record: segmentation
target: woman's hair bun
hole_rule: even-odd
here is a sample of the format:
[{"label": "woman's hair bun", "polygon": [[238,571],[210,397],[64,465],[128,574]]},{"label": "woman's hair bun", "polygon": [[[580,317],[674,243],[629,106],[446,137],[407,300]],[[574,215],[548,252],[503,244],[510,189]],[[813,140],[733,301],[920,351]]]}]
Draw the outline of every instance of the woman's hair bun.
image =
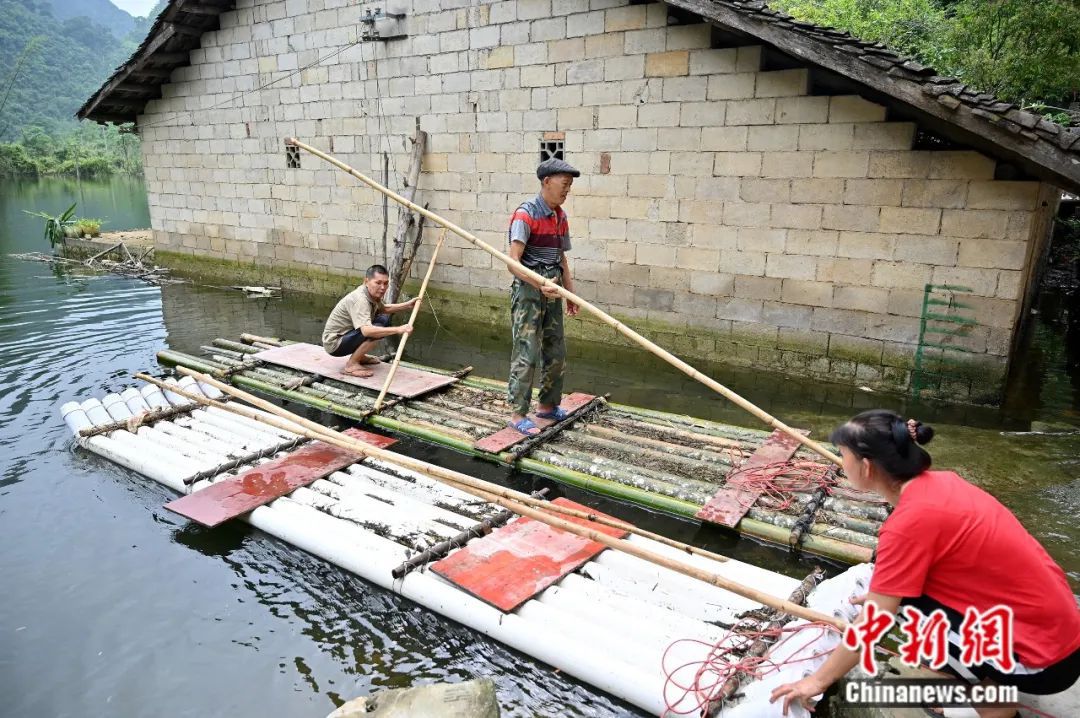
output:
[{"label": "woman's hair bun", "polygon": [[931,426],[915,420],[915,434],[914,438],[916,443],[920,445],[924,445],[929,443],[935,435],[933,427]]}]

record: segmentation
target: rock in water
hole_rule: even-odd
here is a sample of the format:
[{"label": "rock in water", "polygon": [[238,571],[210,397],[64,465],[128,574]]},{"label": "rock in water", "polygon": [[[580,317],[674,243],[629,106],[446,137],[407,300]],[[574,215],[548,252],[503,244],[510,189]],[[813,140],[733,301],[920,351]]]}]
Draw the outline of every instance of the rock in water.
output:
[{"label": "rock in water", "polygon": [[494,681],[486,678],[453,684],[433,684],[404,689],[382,690],[370,696],[357,698],[346,703],[330,714],[327,718],[414,718],[421,716],[428,718],[499,718]]}]

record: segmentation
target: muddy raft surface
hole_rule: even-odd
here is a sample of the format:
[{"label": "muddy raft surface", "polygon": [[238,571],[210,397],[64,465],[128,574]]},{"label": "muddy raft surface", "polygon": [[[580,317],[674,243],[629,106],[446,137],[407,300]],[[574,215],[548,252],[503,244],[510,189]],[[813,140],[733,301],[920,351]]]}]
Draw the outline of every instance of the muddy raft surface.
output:
[{"label": "muddy raft surface", "polygon": [[[801,448],[787,466],[743,475],[737,469],[767,440],[769,432],[620,404],[606,404],[519,458],[510,453],[491,454],[473,449],[473,442],[502,428],[510,411],[502,382],[464,375],[453,386],[415,399],[398,401],[374,414],[375,391],[252,359],[252,355],[280,341],[246,335],[243,342],[217,338],[201,358],[171,350],[158,353],[159,362],[221,375],[242,388],[298,402],[338,415],[601,494],[685,518],[692,518],[728,480],[762,492],[735,530],[748,536],[848,563],[869,560],[887,507],[874,497],[837,486],[830,466]],[[414,368],[448,374],[448,369],[402,362]]]}]

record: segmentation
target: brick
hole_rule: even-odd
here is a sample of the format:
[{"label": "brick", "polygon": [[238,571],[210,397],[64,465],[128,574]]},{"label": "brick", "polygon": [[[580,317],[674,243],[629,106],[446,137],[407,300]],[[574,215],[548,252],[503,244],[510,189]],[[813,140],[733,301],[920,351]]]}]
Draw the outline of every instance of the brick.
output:
[{"label": "brick", "polygon": [[1006,237],[1009,224],[1009,212],[986,210],[943,210],[941,234],[951,236],[966,238],[983,238],[1000,239]]},{"label": "brick", "polygon": [[646,28],[646,5],[632,5],[606,10],[604,31],[608,33],[631,30],[638,30]]},{"label": "brick", "polygon": [[791,180],[785,179],[772,179],[745,178],[736,181],[740,183],[738,197],[747,202],[781,203],[790,201],[790,188]]},{"label": "brick", "polygon": [[702,131],[702,139],[701,150],[705,152],[728,152],[745,151],[747,144],[749,127],[710,127]]},{"label": "brick", "polygon": [[916,317],[921,317],[922,311],[924,291],[893,289],[889,291],[889,298],[887,308],[887,313],[903,316]]},{"label": "brick", "polygon": [[[844,231],[839,233],[836,253],[838,257],[858,259],[892,259],[895,253],[896,235],[849,231]],[[853,278],[846,283],[856,283]]]},{"label": "brick", "polygon": [[644,104],[637,107],[638,127],[671,127],[679,125],[680,103],[659,103],[657,104]]},{"label": "brick", "polygon": [[1026,242],[1018,241],[999,241],[980,239],[964,239],[959,242],[959,255],[958,264],[967,267],[976,267],[1015,270],[1022,270],[1025,266],[1028,246]]},{"label": "brick", "polygon": [[1034,182],[988,181],[974,181],[970,183],[967,209],[1023,210],[1033,210],[1037,204],[1039,184]]},{"label": "brick", "polygon": [[917,263],[947,266],[952,266],[956,264],[959,242],[955,239],[930,236],[905,234],[897,236],[894,258],[899,261],[909,261]]},{"label": "brick", "polygon": [[880,261],[874,263],[872,276],[874,286],[903,289],[921,289],[929,282],[937,270],[927,265],[916,265],[909,262],[892,262]]},{"label": "brick", "polygon": [[703,126],[713,128],[718,128],[724,124],[725,116],[725,107],[723,103],[709,102],[681,102],[680,124],[684,126]]},{"label": "brick", "polygon": [[657,129],[649,128],[640,128],[636,129],[628,129],[622,131],[622,144],[621,149],[625,151],[655,151],[657,148]]},{"label": "brick", "polygon": [[985,269],[964,267],[936,267],[933,271],[932,281],[936,284],[945,284],[968,287],[972,290],[972,294],[985,297],[992,297],[996,292],[998,280],[997,271]]},{"label": "brick", "polygon": [[713,75],[707,79],[707,99],[711,101],[722,100],[737,100],[753,98],[754,92],[756,75],[752,73],[738,73],[723,75]]},{"label": "brick", "polygon": [[1014,300],[1019,298],[1023,276],[1022,272],[1016,271],[1000,271],[999,273],[997,290],[994,296],[1004,299]]},{"label": "brick", "polygon": [[604,60],[600,59],[593,59],[589,60],[581,61],[571,63],[566,72],[566,82],[572,84],[577,84],[593,82],[601,82],[604,78]]},{"label": "brick", "polygon": [[977,152],[969,151],[957,152],[932,152],[930,162],[930,179],[994,179],[994,173],[997,162]]},{"label": "brick", "polygon": [[929,235],[937,234],[941,226],[941,210],[933,208],[882,207],[880,218],[880,231],[888,233],[909,233]]},{"label": "brick", "polygon": [[861,259],[820,257],[818,261],[816,280],[838,283],[848,283],[867,282],[872,275],[873,260]]},{"label": "brick", "polygon": [[678,247],[676,251],[675,266],[680,268],[698,270],[702,272],[715,272],[719,266],[720,250],[691,247]]},{"label": "brick", "polygon": [[1007,238],[1020,240],[1021,239],[1026,240],[1031,236],[1032,224],[1034,217],[1033,213],[1027,212],[1010,212],[1008,219],[1006,233]]},{"label": "brick", "polygon": [[798,149],[799,133],[799,128],[792,126],[778,126],[764,125],[748,127],[747,149],[754,151],[789,151]]},{"label": "brick", "polygon": [[[851,335],[854,339],[862,336],[865,332],[868,315],[864,313],[843,309],[835,308],[816,307],[814,311],[810,326],[813,331],[824,331],[834,334]],[[838,337],[832,336],[830,340],[830,356],[833,356],[834,342]],[[880,348],[878,354],[880,358]]]},{"label": "brick", "polygon": [[931,155],[938,153],[907,151],[872,151],[870,156],[867,176],[873,178],[927,178],[930,172]]},{"label": "brick", "polygon": [[734,284],[734,275],[712,271],[691,271],[690,276],[690,292],[719,297],[731,296]]},{"label": "brick", "polygon": [[728,103],[726,114],[726,125],[765,125],[774,123],[776,100],[772,99],[756,99],[752,100],[734,100]]},{"label": "brick", "polygon": [[706,75],[734,73],[736,69],[737,50],[733,48],[723,49],[711,49],[690,50],[689,59],[689,72],[693,75]]},{"label": "brick", "polygon": [[665,267],[675,267],[676,248],[662,245],[646,244],[640,244],[637,249],[637,264]]},{"label": "brick", "polygon": [[902,180],[878,179],[848,179],[845,183],[843,198],[844,204],[863,205],[890,206],[900,204],[904,184]]},{"label": "brick", "polygon": [[[676,180],[690,180],[690,178],[697,178],[712,177],[713,165],[713,157],[707,153],[688,151],[670,152],[669,170],[671,174],[676,176]],[[695,196],[700,196],[701,188],[699,183]],[[676,195],[680,194],[677,187]]]},{"label": "brick", "polygon": [[523,87],[550,87],[554,85],[554,65],[540,65],[536,66],[522,67],[520,75],[520,85]]},{"label": "brick", "polygon": [[598,108],[598,121],[597,126],[600,128],[614,128],[635,127],[637,123],[637,108],[630,106],[610,106]]},{"label": "brick", "polygon": [[707,79],[703,77],[669,77],[662,80],[663,86],[662,97],[665,102],[680,101],[684,102],[705,100],[708,83]]},{"label": "brick", "polygon": [[816,258],[795,255],[773,254],[768,254],[765,269],[765,276],[786,279],[814,280],[816,273]]},{"label": "brick", "polygon": [[853,125],[845,124],[807,124],[798,126],[799,131],[798,150],[850,150],[853,145]]},{"label": "brick", "polygon": [[625,33],[625,54],[641,54],[663,52],[666,48],[667,35],[665,28],[654,28],[649,29],[629,31]]},{"label": "brick", "polygon": [[529,37],[534,42],[543,42],[564,39],[567,37],[567,22],[565,17],[558,17],[534,21],[531,23]]},{"label": "brick", "polygon": [[890,290],[874,287],[848,286],[837,286],[834,291],[833,298],[834,305],[842,308],[883,314],[887,312]]},{"label": "brick", "polygon": [[854,95],[848,96],[834,96],[829,98],[829,122],[884,122],[886,115],[886,108],[883,106]]},{"label": "brick", "polygon": [[619,263],[632,264],[636,263],[636,252],[637,244],[630,242],[620,242],[616,243],[612,242],[607,244],[606,249],[606,256],[609,261]]},{"label": "brick", "polygon": [[619,219],[646,219],[650,214],[650,209],[653,205],[653,200],[642,198],[618,197],[612,197],[610,205],[611,209],[610,211],[611,217]]},{"label": "brick", "polygon": [[867,177],[868,153],[863,151],[839,152],[822,151],[814,153],[814,177]]},{"label": "brick", "polygon": [[756,80],[755,97],[786,97],[807,95],[809,83],[809,71],[804,68],[764,72],[759,72]]},{"label": "brick", "polygon": [[771,224],[775,227],[812,230],[820,228],[822,219],[822,207],[818,205],[804,204],[779,204],[772,204]]},{"label": "brick", "polygon": [[714,226],[707,224],[697,224],[693,226],[691,244],[696,247],[707,247],[721,249],[737,249],[737,229],[732,227]]},{"label": "brick", "polygon": [[[694,188],[694,198],[700,200],[735,200],[740,198],[740,179],[731,177],[718,177],[709,176],[691,180]],[[687,153],[690,158],[700,157],[700,153]],[[672,169],[678,175],[685,175],[682,171]]]},{"label": "brick", "polygon": [[[751,300],[736,297],[732,298],[722,298],[718,300],[716,318],[744,322],[760,322],[762,317],[762,302],[757,300]],[[770,328],[774,334],[775,328]]]},{"label": "brick", "polygon": [[721,271],[728,272],[739,275],[764,276],[767,256],[764,252],[749,252],[733,250],[721,250],[721,255],[719,267]]},{"label": "brick", "polygon": [[844,179],[817,179],[791,179],[791,201],[795,203],[831,203],[836,202],[837,198],[843,196],[845,183]]},{"label": "brick", "polygon": [[657,149],[664,150],[699,150],[701,142],[701,128],[659,128],[657,135]]},{"label": "brick", "polygon": [[739,227],[737,231],[737,249],[745,251],[753,251],[770,253],[784,253],[786,240],[786,231],[764,227]]},{"label": "brick", "polygon": [[590,220],[590,237],[601,240],[623,240],[627,238],[626,221],[615,219],[594,219]]},{"label": "brick", "polygon": [[649,267],[642,264],[625,264],[616,262],[612,262],[609,269],[609,279],[612,284],[622,284],[640,287],[648,286],[649,278]]},{"label": "brick", "polygon": [[[825,307],[833,307],[833,284],[824,282],[808,281],[799,279],[785,278],[782,285],[781,298],[783,302],[794,304]],[[769,271],[768,265],[765,271]]]},{"label": "brick", "polygon": [[880,207],[866,207],[854,205],[826,205],[823,212],[822,229],[830,229],[860,231],[877,231],[880,221]]},{"label": "brick", "polygon": [[[624,37],[619,34],[602,34],[580,33],[585,35],[585,55],[589,58],[608,58],[619,57],[623,55]],[[568,32],[571,36],[575,34],[574,20],[575,16],[569,16],[568,21]]]},{"label": "brick", "polygon": [[769,225],[770,206],[765,204],[757,204],[741,202],[729,202],[724,204],[723,211],[723,223],[728,226],[747,227],[761,227]]},{"label": "brick", "polygon": [[674,295],[672,291],[664,289],[649,289],[637,288],[634,292],[634,302],[636,307],[643,308],[653,311],[668,312],[672,311],[673,307]]},{"label": "brick", "polygon": [[831,256],[835,254],[838,240],[838,232],[817,230],[790,230],[787,235],[783,251],[789,254],[798,255],[821,256]]},{"label": "brick", "polygon": [[547,55],[553,61],[563,62],[572,61],[579,61],[585,59],[585,42],[582,37],[549,41],[547,44]]},{"label": "brick", "polygon": [[781,124],[796,124],[823,123],[827,121],[829,109],[829,98],[813,96],[779,97],[776,104],[776,123]]},{"label": "brick", "polygon": [[711,43],[711,28],[709,24],[701,23],[699,24],[673,26],[667,28],[668,37],[667,50],[689,50],[709,48]]},{"label": "brick", "polygon": [[591,129],[593,126],[593,108],[587,107],[578,107],[576,108],[566,108],[558,110],[558,119],[557,126],[559,130],[586,129]]},{"label": "brick", "polygon": [[623,56],[608,58],[605,61],[605,70],[604,79],[608,82],[618,80],[636,79],[644,77],[644,60],[643,56]]},{"label": "brick", "polygon": [[916,207],[962,208],[966,205],[968,182],[964,180],[908,180],[903,183],[902,202],[903,206]]},{"label": "brick", "polygon": [[[829,338],[827,333],[811,331],[803,327],[809,326],[812,315],[811,311],[808,316],[800,312],[794,313],[799,321],[788,326],[781,326],[778,333],[777,346],[782,349],[789,349],[819,353],[823,355],[827,354]],[[772,316],[768,311],[766,316]]]},{"label": "brick", "polygon": [[645,76],[666,77],[683,76],[689,74],[689,50],[674,51],[646,54],[645,71]]},{"label": "brick", "polygon": [[891,343],[913,344],[918,341],[920,321],[914,318],[903,318],[894,316],[886,317],[873,317],[869,319],[865,337]]},{"label": "brick", "polygon": [[[789,303],[786,298],[782,302],[764,302],[762,320],[767,325],[773,325],[781,331],[786,331],[809,326],[812,319],[813,309],[809,303]],[[800,280],[782,280],[785,286],[790,282],[796,282]],[[823,346],[827,347],[827,339]],[[804,352],[806,347],[800,347]]]},{"label": "brick", "polygon": [[678,204],[678,218],[679,222],[696,223],[721,224],[723,218],[724,206],[722,202],[710,201],[680,200]]},{"label": "brick", "polygon": [[[766,301],[776,301],[780,299],[783,279],[769,278],[736,274],[734,278],[734,296],[744,299]],[[721,264],[723,265],[723,258]]]},{"label": "brick", "polygon": [[764,154],[759,175],[768,178],[799,178],[813,176],[814,153],[792,152],[771,152]]},{"label": "brick", "polygon": [[761,153],[743,152],[716,152],[713,173],[718,176],[750,176],[755,177],[761,175],[762,159]]},{"label": "brick", "polygon": [[884,123],[870,124],[862,123],[854,125],[855,131],[853,148],[860,149],[902,150],[910,150],[914,141],[915,127],[914,123]]}]

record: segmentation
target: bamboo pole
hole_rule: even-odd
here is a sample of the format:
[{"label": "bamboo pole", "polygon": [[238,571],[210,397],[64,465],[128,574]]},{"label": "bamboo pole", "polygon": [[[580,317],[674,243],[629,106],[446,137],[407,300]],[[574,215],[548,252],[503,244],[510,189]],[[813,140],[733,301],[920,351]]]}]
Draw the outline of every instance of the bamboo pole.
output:
[{"label": "bamboo pole", "polygon": [[405,198],[339,160],[294,138],[286,138],[286,144],[298,147],[336,166],[379,192],[451,231],[500,260],[506,265],[540,285],[555,288],[560,296],[584,309],[621,334],[750,413],[772,428],[780,431],[839,466],[843,466],[841,459],[823,446],[785,424],[762,409],[659,346],[600,309],[554,282],[529,269],[457,225]]},{"label": "bamboo pole", "polygon": [[[426,289],[436,262],[438,254],[446,235],[446,230],[444,229],[435,247],[427,270],[417,296],[417,301],[414,305],[408,323],[411,327],[415,321],[420,309],[420,303],[425,295]],[[382,406],[383,401],[393,380],[401,360],[405,346],[410,334],[403,334],[398,344],[394,359],[383,387],[374,404],[374,411],[378,412]]]},{"label": "bamboo pole", "polygon": [[[530,497],[463,474],[375,447],[339,433],[206,375],[189,370],[181,372],[277,416],[268,416],[234,402],[222,403],[144,374],[138,374],[136,378],[164,387],[179,395],[205,405],[216,407],[365,456],[381,459],[453,485],[484,500],[559,529],[599,543],[657,565],[710,584],[766,606],[812,621],[832,625],[843,631],[847,624],[836,618],[798,605],[760,590],[656,553],[629,542],[555,516],[548,512],[571,513],[559,506],[536,501]],[[634,532],[642,531],[633,525],[588,514],[594,522]],[[544,510],[529,507],[529,502],[542,505]]]}]

